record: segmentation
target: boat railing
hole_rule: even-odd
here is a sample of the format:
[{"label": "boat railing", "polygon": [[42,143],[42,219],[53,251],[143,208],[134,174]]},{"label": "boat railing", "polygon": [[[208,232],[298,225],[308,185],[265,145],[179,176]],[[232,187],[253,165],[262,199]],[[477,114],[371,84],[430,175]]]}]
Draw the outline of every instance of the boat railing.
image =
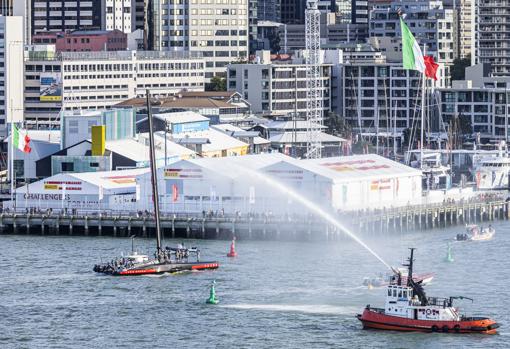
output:
[{"label": "boat railing", "polygon": [[371,305],[367,305],[367,307],[366,308],[371,311],[382,314],[386,313],[384,312],[386,311],[382,308],[374,308],[369,306]]},{"label": "boat railing", "polygon": [[430,297],[427,298],[428,304],[428,305],[437,306],[441,306],[445,308],[451,306],[451,300],[448,298]]}]

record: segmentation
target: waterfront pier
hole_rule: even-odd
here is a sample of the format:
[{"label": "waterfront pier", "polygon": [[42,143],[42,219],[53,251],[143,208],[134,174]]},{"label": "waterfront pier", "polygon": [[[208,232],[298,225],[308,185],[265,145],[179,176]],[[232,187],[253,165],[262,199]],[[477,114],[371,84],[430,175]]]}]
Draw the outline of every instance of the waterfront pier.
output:
[{"label": "waterfront pier", "polygon": [[[340,230],[314,215],[284,215],[274,216],[266,214],[237,215],[180,214],[162,215],[161,225],[164,238],[231,239],[234,235],[239,239],[266,240],[340,240],[345,236]],[[374,211],[360,211],[339,213],[338,218],[340,222],[354,231],[372,235],[419,230],[435,229],[510,219],[510,201],[489,201],[488,202],[454,203],[412,206]],[[7,212],[0,213],[0,234],[68,235],[128,237],[134,235],[141,237],[154,237],[154,220],[150,214],[103,213],[29,212]]]}]

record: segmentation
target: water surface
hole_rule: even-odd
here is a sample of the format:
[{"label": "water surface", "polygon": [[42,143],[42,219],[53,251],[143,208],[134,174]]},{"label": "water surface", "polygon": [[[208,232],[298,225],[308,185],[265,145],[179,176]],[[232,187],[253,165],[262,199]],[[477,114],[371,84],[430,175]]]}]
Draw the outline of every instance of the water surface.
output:
[{"label": "water surface", "polygon": [[[202,249],[202,259],[218,259],[221,264],[220,270],[161,276],[113,277],[98,275],[92,272],[92,265],[101,259],[109,259],[132,247],[129,239],[101,237],[0,236],[0,257],[4,264],[0,271],[0,348],[160,348],[179,347],[208,348],[272,348],[509,348],[510,342],[508,288],[510,284],[510,223],[495,225],[497,230],[495,240],[487,242],[465,242],[453,244],[454,263],[445,263],[446,241],[462,229],[438,230],[365,238],[366,242],[389,263],[397,266],[407,254],[407,246],[418,247],[416,267],[418,272],[432,271],[436,273],[435,280],[427,289],[429,295],[443,296],[462,295],[474,298],[475,302],[464,301],[459,305],[467,314],[492,316],[501,324],[500,334],[494,336],[442,334],[419,334],[363,330],[355,316],[367,305],[384,306],[384,289],[369,289],[361,286],[363,277],[385,272],[384,266],[356,243],[348,240],[335,242],[282,242],[238,241],[237,249],[240,256],[235,259],[226,258],[229,241],[184,241],[188,246],[197,245]],[[205,305],[211,280],[216,280],[220,305]],[[152,249],[153,240],[138,239],[137,244],[140,249]],[[165,244],[174,244],[181,241],[166,240]]]}]

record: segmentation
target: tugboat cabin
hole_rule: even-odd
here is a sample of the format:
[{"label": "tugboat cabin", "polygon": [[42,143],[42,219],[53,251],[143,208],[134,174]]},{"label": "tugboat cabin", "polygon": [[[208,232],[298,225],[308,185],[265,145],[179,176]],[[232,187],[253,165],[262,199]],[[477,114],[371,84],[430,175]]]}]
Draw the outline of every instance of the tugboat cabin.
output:
[{"label": "tugboat cabin", "polygon": [[416,295],[412,287],[392,284],[387,287],[387,293],[385,307],[385,314],[405,318],[417,320],[444,320],[448,321],[461,319],[456,310],[452,307],[452,303],[450,299],[430,297],[426,298],[426,302],[422,302],[417,294]]}]

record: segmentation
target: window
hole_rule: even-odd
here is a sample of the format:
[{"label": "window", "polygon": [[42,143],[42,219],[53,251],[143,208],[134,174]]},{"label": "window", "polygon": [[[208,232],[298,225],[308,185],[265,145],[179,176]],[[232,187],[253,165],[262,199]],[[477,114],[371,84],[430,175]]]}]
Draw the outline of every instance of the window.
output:
[{"label": "window", "polygon": [[65,162],[61,163],[61,171],[64,172],[73,172],[74,170],[74,163],[70,162]]},{"label": "window", "polygon": [[99,163],[97,162],[92,162],[88,165],[92,168],[97,168],[99,167]]}]

